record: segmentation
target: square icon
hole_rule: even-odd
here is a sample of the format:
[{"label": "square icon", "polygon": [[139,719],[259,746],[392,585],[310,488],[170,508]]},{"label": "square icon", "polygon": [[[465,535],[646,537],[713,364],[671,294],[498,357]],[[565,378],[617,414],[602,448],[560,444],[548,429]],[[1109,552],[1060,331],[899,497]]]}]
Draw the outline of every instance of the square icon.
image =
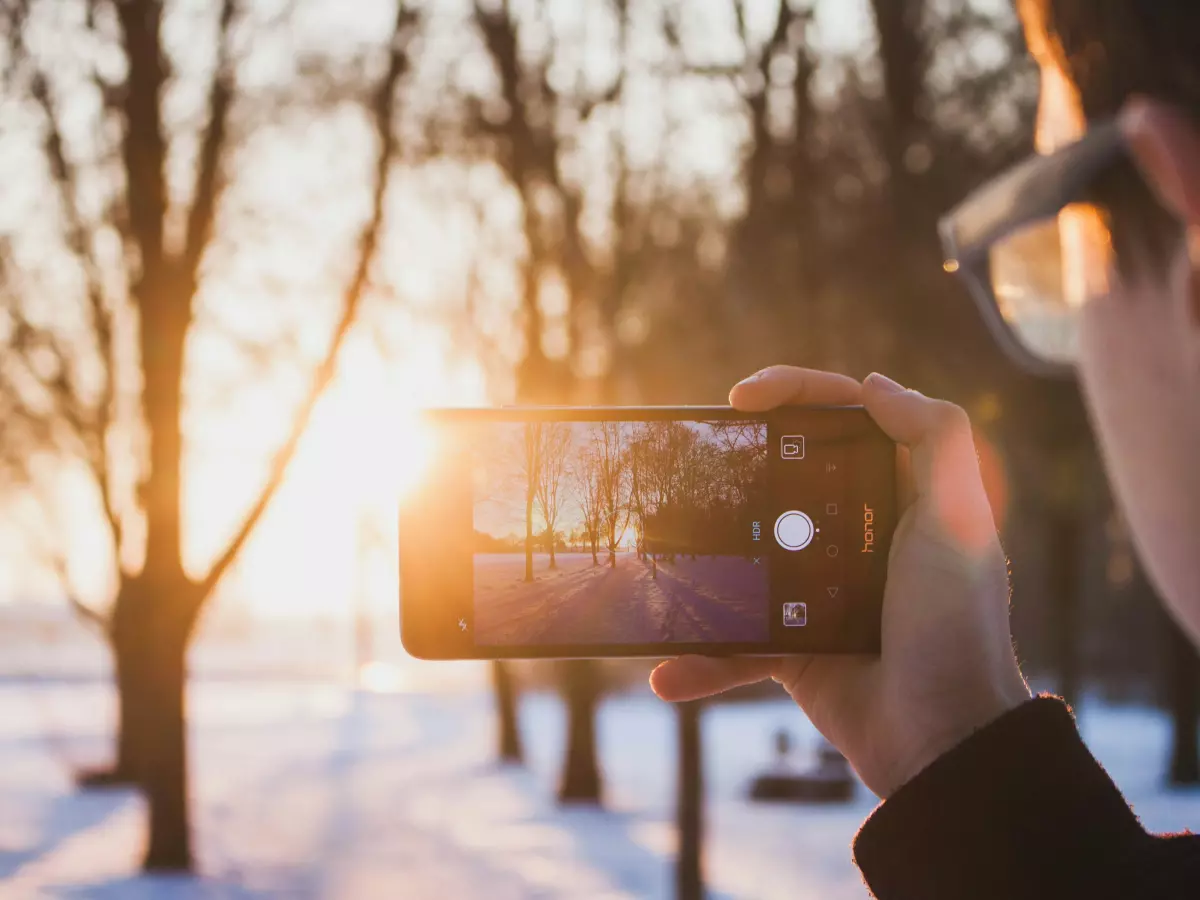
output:
[{"label": "square icon", "polygon": [[807,622],[807,612],[806,603],[800,602],[783,604],[783,623],[785,627],[804,627]]},{"label": "square icon", "polygon": [[781,438],[781,458],[787,460],[800,460],[804,459],[805,453],[805,438],[801,435],[788,435]]},{"label": "square icon", "polygon": [[829,516],[834,516],[838,515],[838,507],[837,503],[827,503],[825,513]]}]

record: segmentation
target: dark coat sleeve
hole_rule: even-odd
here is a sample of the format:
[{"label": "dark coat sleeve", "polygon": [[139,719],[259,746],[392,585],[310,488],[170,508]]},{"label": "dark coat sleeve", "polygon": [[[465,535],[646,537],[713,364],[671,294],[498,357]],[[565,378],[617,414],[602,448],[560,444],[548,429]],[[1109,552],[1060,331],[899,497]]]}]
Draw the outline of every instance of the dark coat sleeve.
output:
[{"label": "dark coat sleeve", "polygon": [[1057,698],[1039,697],[1001,717],[943,756],[877,808],[858,833],[854,846],[855,859],[867,884],[879,900],[999,900],[1051,898],[1139,898],[1143,900],[1200,899],[1200,836],[1155,836],[1146,832],[1116,787],[1082,742],[1069,709]]}]

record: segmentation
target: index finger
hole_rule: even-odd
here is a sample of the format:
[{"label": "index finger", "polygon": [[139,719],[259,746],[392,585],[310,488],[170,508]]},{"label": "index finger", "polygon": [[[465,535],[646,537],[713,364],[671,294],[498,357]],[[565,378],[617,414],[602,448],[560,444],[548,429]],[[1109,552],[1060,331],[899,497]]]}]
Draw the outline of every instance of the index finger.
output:
[{"label": "index finger", "polygon": [[808,405],[857,405],[862,401],[862,385],[854,379],[841,374],[797,367],[780,365],[766,368],[735,385],[728,398],[734,408],[748,412],[763,412],[785,404]]},{"label": "index finger", "polygon": [[705,698],[739,687],[763,681],[774,676],[781,666],[779,658],[763,657],[736,657],[716,658],[697,656],[683,656],[663,662],[652,671],[650,678],[651,687],[661,699],[671,702],[680,702]]}]

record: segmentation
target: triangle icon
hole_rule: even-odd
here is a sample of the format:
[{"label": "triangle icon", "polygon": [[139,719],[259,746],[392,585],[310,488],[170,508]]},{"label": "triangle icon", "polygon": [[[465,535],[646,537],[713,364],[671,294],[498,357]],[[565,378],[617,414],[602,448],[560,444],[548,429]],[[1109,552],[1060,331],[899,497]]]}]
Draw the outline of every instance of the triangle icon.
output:
[{"label": "triangle icon", "polygon": [[835,598],[839,591],[839,587],[828,587],[827,591],[830,597],[830,598]]}]

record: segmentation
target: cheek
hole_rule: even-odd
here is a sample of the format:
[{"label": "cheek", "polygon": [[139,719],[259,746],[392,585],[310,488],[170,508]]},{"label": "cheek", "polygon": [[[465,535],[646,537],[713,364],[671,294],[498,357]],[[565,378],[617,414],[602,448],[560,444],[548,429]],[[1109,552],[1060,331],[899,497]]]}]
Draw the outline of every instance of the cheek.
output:
[{"label": "cheek", "polygon": [[1153,583],[1194,635],[1200,639],[1200,555],[1195,547],[1200,530],[1200,378],[1186,360],[1185,339],[1157,298],[1109,296],[1095,298],[1083,309],[1080,367],[1084,390],[1113,488],[1133,531],[1133,538]]}]

